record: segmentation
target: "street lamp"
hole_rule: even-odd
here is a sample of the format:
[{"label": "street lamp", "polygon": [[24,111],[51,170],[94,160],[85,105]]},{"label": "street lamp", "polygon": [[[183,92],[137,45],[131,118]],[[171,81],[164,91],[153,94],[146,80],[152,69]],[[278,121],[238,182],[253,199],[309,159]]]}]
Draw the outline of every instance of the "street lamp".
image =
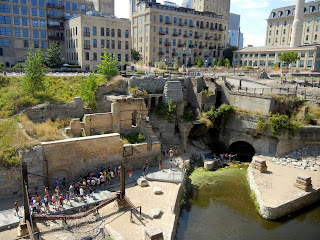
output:
[{"label": "street lamp", "polygon": [[166,72],[167,70],[167,59],[165,58]]}]

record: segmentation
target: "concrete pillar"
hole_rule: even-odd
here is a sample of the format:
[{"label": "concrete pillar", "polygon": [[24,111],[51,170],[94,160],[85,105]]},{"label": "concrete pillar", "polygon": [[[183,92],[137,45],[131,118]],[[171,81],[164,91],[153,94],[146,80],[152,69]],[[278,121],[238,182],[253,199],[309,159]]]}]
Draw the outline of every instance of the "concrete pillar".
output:
[{"label": "concrete pillar", "polygon": [[291,40],[290,47],[295,48],[293,47],[297,47],[301,45],[302,36],[303,28],[304,11],[304,7],[305,1],[303,0],[296,0],[295,14],[293,23],[292,28]]},{"label": "concrete pillar", "polygon": [[112,131],[115,133],[120,133],[120,103],[116,102],[113,102],[111,105],[111,109],[113,121],[112,126]]}]

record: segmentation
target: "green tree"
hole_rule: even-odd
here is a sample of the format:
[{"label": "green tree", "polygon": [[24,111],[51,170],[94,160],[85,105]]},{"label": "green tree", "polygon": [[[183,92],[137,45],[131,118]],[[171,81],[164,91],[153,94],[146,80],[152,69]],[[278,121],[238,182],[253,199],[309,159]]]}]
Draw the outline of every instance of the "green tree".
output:
[{"label": "green tree", "polygon": [[81,82],[80,91],[81,98],[84,100],[91,109],[95,109],[96,107],[96,103],[95,105],[96,99],[96,95],[98,87],[97,75],[93,73],[89,73],[91,74]]},{"label": "green tree", "polygon": [[179,69],[180,65],[179,61],[177,58],[174,62],[173,68],[174,67],[175,69]]},{"label": "green tree", "polygon": [[224,62],[224,66],[228,68],[229,68],[230,62],[228,58],[226,58]]},{"label": "green tree", "polygon": [[119,70],[118,69],[118,65],[119,63],[117,58],[116,60],[115,54],[108,54],[106,49],[104,49],[104,56],[101,57],[101,64],[98,65],[99,70],[98,73],[104,75],[107,81],[108,81],[114,76],[116,76]]},{"label": "green tree", "polygon": [[220,58],[217,63],[217,66],[222,66],[222,63]]},{"label": "green tree", "polygon": [[217,63],[216,59],[214,59],[212,65],[215,66],[217,65]]},{"label": "green tree", "polygon": [[0,62],[0,72],[4,71],[3,70],[3,66],[4,68],[3,62]]},{"label": "green tree", "polygon": [[140,60],[142,59],[141,54],[137,51],[134,49],[132,49],[131,52],[131,58],[135,65],[139,60]]},{"label": "green tree", "polygon": [[22,86],[25,91],[32,94],[33,95],[38,91],[44,90],[45,86],[44,83],[46,73],[46,69],[44,65],[43,64],[43,54],[41,50],[39,49],[35,52],[34,53],[32,46],[28,51],[28,57],[25,63],[25,75],[22,81]]},{"label": "green tree", "polygon": [[227,60],[228,58],[230,63],[231,62],[233,61],[233,52],[239,49],[237,48],[239,47],[233,46],[227,46],[226,50],[225,51],[225,55],[224,55]]},{"label": "green tree", "polygon": [[281,54],[282,55],[278,57],[279,60],[288,64],[289,65],[290,65],[294,62],[298,60],[300,60],[300,58],[298,54],[298,53],[291,51],[287,51],[289,52],[285,52]]},{"label": "green tree", "polygon": [[198,58],[196,63],[197,67],[202,67],[204,63],[202,57],[200,57]]},{"label": "green tree", "polygon": [[60,68],[62,65],[64,60],[60,57],[61,49],[59,45],[55,42],[54,42],[52,43],[51,43],[46,53],[45,54],[45,59],[44,61],[45,65],[51,68]]}]

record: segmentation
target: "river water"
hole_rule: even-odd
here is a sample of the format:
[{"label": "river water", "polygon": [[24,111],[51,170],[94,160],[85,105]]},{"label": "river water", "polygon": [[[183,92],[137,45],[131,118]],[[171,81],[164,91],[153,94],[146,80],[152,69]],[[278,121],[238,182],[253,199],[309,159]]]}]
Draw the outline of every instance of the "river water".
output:
[{"label": "river water", "polygon": [[241,240],[290,240],[294,239],[299,240],[320,240],[320,203],[311,206],[282,219],[279,221],[269,221],[264,219],[258,214],[254,202],[250,196],[251,192],[246,179],[246,166],[240,166],[229,169],[221,169],[214,172],[194,171],[190,177],[193,184],[199,186],[198,192],[191,200],[191,210],[183,210],[180,216],[176,237],[177,240],[187,239],[198,240],[202,239]]}]

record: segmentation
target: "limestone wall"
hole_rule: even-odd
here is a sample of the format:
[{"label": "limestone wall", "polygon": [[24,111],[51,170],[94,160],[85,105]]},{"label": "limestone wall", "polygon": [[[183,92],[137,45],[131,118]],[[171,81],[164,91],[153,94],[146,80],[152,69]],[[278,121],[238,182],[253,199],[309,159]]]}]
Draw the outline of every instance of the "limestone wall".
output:
[{"label": "limestone wall", "polygon": [[84,104],[81,98],[76,96],[75,100],[65,104],[57,104],[59,103],[51,104],[41,104],[23,111],[28,117],[32,121],[37,123],[46,121],[48,119],[64,118],[73,117],[83,117],[84,114],[88,112],[88,110],[84,108]]},{"label": "limestone wall", "polygon": [[98,134],[102,132],[102,131],[105,133],[111,133],[112,131],[112,127],[113,119],[112,114],[110,111],[109,113],[105,113],[87,114],[85,115],[83,120],[85,127],[90,129],[91,131],[91,135]]},{"label": "limestone wall", "polygon": [[128,84],[130,87],[134,87],[138,86],[140,90],[146,89],[148,93],[162,93],[164,86],[167,80],[162,77],[150,76],[142,76],[140,77],[132,77],[128,80]]},{"label": "limestone wall", "polygon": [[164,96],[164,99],[166,104],[168,103],[170,99],[172,99],[173,103],[178,103],[183,102],[183,96],[182,85],[180,81],[167,81],[165,84],[163,92]]},{"label": "limestone wall", "polygon": [[263,114],[268,114],[273,109],[274,105],[274,100],[272,97],[264,96],[252,95],[241,93],[236,92],[232,92],[226,87],[222,84],[221,87],[223,94],[223,101],[230,105],[249,111],[262,113]]}]

